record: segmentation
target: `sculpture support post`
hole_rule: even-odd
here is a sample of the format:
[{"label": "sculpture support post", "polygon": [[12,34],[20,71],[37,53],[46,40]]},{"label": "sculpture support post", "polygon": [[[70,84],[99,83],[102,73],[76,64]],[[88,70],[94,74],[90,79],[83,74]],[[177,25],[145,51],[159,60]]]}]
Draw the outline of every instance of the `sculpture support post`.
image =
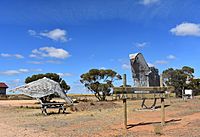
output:
[{"label": "sculpture support post", "polygon": [[123,74],[123,87],[126,87],[127,82],[126,79],[126,74]]},{"label": "sculpture support post", "polygon": [[[127,129],[127,99],[125,95],[123,96],[123,103],[124,103],[124,125],[126,130]],[[126,74],[123,75],[123,87],[126,87]],[[126,89],[125,89],[126,90]],[[126,92],[126,91],[125,92]]]}]

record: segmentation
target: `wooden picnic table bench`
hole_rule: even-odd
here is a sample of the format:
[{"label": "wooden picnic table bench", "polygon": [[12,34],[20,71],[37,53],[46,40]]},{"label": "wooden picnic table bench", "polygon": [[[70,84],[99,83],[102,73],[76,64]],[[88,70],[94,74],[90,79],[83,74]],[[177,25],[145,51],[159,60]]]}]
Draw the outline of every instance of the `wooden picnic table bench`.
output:
[{"label": "wooden picnic table bench", "polygon": [[60,113],[61,109],[62,110],[64,114],[66,109],[64,106],[64,103],[60,102],[51,102],[49,103],[41,103],[41,109],[43,114],[48,115],[47,110],[48,108],[53,109],[59,109],[58,113]]}]

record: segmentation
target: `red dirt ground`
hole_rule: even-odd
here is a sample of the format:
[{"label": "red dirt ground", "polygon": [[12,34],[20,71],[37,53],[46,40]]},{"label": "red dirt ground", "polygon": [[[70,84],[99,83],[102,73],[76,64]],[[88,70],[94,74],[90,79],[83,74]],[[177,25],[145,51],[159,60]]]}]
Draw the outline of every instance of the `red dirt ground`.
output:
[{"label": "red dirt ground", "polygon": [[[151,137],[157,136],[164,137],[200,137],[200,98],[196,98],[192,100],[183,101],[179,99],[173,99],[170,103],[167,99],[166,104],[171,106],[166,107],[166,124],[164,127],[160,126],[160,108],[153,111],[137,111],[136,109],[140,107],[141,101],[128,101],[128,119],[129,129],[124,129],[123,121],[124,123],[123,105],[122,101],[109,102],[81,102],[76,105],[78,112],[72,112],[68,109],[69,114],[61,114],[51,113],[51,115],[47,116],[42,115],[40,109],[35,109],[39,107],[36,100],[0,100],[0,137],[43,137],[74,137],[78,136],[83,137],[101,137],[99,136],[108,137]],[[159,102],[157,105],[160,106]],[[152,101],[147,102],[151,103]]]}]

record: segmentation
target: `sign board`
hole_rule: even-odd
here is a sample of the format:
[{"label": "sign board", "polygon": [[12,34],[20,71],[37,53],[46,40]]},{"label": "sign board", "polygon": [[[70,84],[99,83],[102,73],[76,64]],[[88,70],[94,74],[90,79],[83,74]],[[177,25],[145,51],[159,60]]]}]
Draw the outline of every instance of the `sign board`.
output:
[{"label": "sign board", "polygon": [[[130,93],[134,94],[141,93],[143,92],[144,93],[165,93],[165,91],[174,91],[174,87],[161,87],[155,86],[157,87],[114,87],[113,89],[113,93],[116,94],[125,94],[127,93],[132,94]],[[139,92],[140,90],[141,92]],[[144,92],[145,91],[147,92]]]},{"label": "sign board", "polygon": [[185,92],[185,94],[190,95],[192,95],[192,90],[190,89],[186,89]]}]

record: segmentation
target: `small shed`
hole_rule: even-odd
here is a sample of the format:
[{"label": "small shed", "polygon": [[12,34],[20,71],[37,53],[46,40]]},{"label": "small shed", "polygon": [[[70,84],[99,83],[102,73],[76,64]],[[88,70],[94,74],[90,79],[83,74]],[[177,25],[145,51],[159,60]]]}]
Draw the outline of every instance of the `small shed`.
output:
[{"label": "small shed", "polygon": [[0,83],[0,95],[6,95],[6,90],[8,87],[5,83],[1,82]]}]

